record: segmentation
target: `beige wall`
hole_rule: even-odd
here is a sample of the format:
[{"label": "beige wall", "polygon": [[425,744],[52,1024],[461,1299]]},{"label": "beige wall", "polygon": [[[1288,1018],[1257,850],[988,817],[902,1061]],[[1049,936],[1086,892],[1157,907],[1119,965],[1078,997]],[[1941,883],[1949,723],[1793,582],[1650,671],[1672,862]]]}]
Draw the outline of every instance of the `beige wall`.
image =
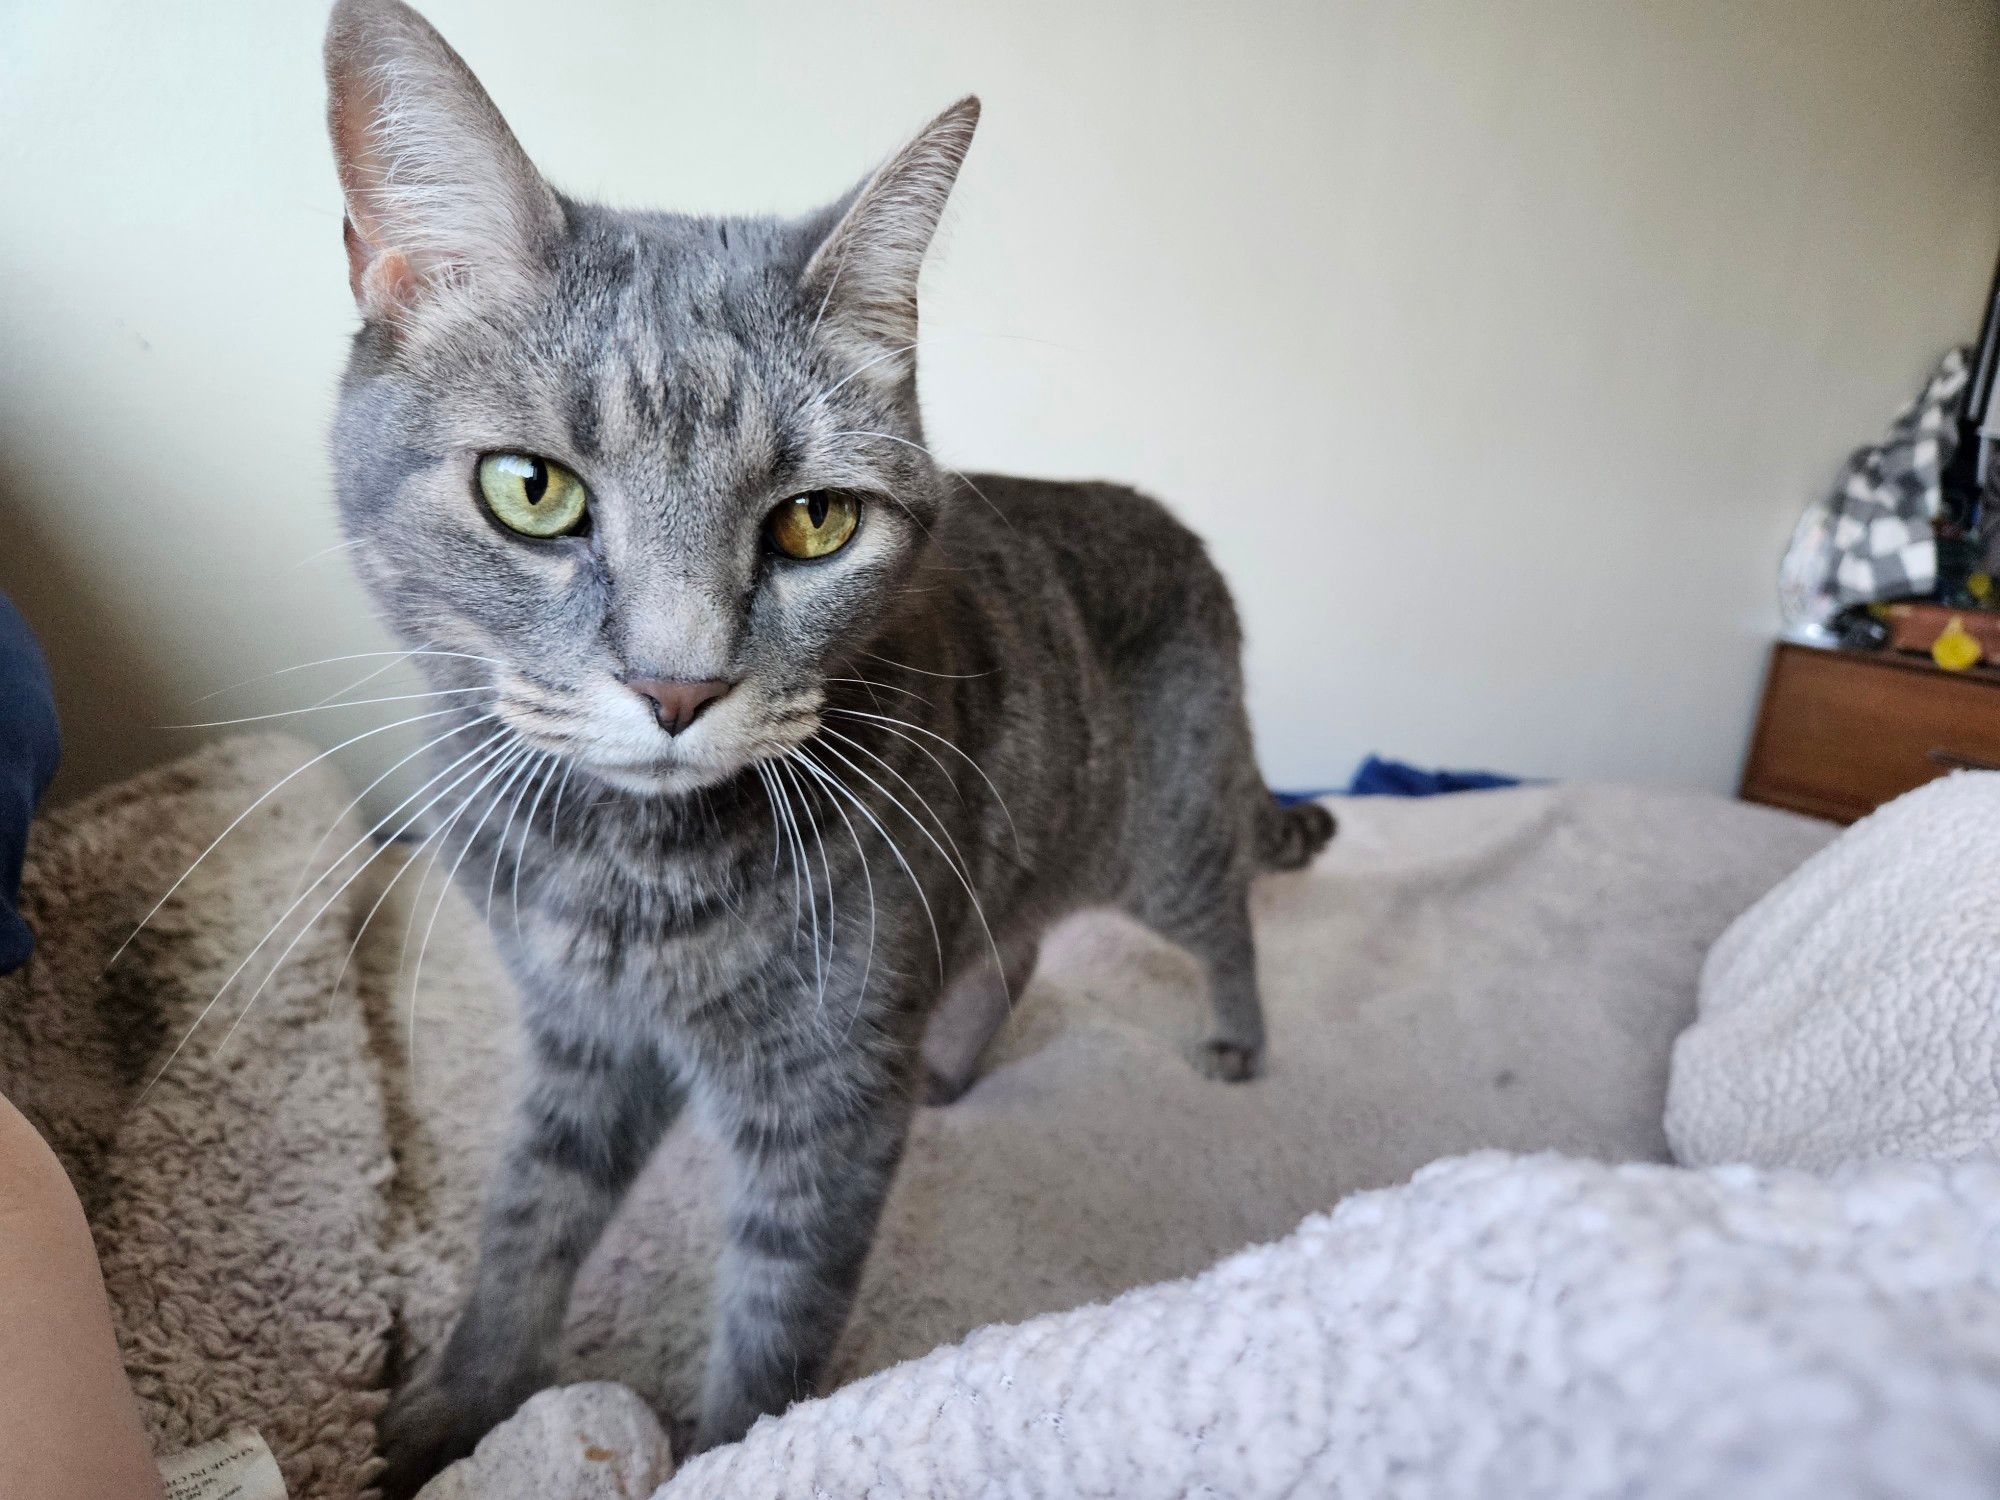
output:
[{"label": "beige wall", "polygon": [[[1210,538],[1245,605],[1255,712],[1271,777],[1289,785],[1339,780],[1364,749],[1537,773],[1732,783],[1772,616],[1772,568],[1797,509],[1974,323],[2000,230],[2000,18],[1990,4],[1762,0],[1758,3],[1038,3],[434,0],[430,13],[487,81],[531,152],[565,188],[637,205],[794,210],[830,196],[958,91],[979,89],[988,111],[928,286],[925,390],[937,448],[959,466],[1121,476],[1157,489]],[[317,3],[0,0],[0,580],[47,635],[68,720],[70,791],[157,759],[191,738],[152,725],[310,702],[302,675],[198,702],[209,691],[302,660],[382,645],[334,545],[322,432],[351,317],[317,85]],[[330,736],[336,715],[297,721]]]}]

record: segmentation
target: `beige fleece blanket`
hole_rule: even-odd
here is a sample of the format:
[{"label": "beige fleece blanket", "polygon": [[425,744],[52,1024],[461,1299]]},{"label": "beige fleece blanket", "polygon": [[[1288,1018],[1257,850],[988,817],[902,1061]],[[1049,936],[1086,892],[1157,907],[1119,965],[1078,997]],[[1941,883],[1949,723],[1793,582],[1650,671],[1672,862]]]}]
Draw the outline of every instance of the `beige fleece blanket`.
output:
[{"label": "beige fleece blanket", "polygon": [[[1270,1076],[1242,1088],[1206,1083],[1183,1060],[1204,1019],[1189,965],[1112,918],[1080,920],[1057,935],[983,1079],[961,1103],[920,1120],[835,1371],[842,1380],[877,1371],[994,1320],[1018,1320],[1195,1271],[1360,1189],[1398,1182],[1435,1157],[1491,1146],[1624,1160],[1666,1160],[1661,1114],[1669,1044],[1691,1017],[1701,955],[1728,922],[1831,835],[1826,826],[1700,794],[1564,785],[1414,802],[1341,801],[1342,835],[1314,871],[1262,884],[1256,909],[1273,1046]],[[43,947],[28,972],[0,982],[0,1085],[52,1138],[77,1179],[98,1237],[127,1361],[158,1442],[174,1448],[244,1425],[266,1434],[297,1500],[368,1494],[374,1419],[396,1365],[444,1331],[470,1251],[480,1178],[502,1110],[513,1043],[507,987],[470,909],[393,849],[306,929],[320,894],[281,921],[306,868],[363,836],[354,822],[320,843],[348,799],[324,765],[301,772],[222,840],[107,973],[104,962],[146,909],[249,803],[308,758],[292,741],[232,740],[44,820],[31,851],[26,907]],[[584,1274],[568,1330],[564,1378],[621,1380],[669,1415],[689,1409],[698,1372],[715,1201],[711,1147],[693,1120],[671,1135]],[[275,923],[279,935],[216,1004],[152,1089],[141,1094],[235,967]],[[288,961],[243,1013],[270,956]]]}]

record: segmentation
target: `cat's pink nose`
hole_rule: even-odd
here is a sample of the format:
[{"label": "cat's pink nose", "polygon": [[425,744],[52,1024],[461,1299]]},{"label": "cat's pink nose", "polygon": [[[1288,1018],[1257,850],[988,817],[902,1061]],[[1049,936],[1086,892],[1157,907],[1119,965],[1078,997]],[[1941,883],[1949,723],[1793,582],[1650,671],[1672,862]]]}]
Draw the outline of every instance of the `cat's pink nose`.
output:
[{"label": "cat's pink nose", "polygon": [[678,735],[690,727],[707,707],[730,691],[733,684],[723,681],[693,681],[650,679],[632,679],[627,684],[637,693],[650,702],[657,722],[669,735]]}]

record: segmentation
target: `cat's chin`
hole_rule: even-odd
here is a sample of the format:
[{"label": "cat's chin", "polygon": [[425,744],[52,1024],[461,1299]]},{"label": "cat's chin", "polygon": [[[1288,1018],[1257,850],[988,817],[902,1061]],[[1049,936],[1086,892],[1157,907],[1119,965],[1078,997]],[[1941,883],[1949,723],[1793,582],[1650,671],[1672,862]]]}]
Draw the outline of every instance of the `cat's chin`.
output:
[{"label": "cat's chin", "polygon": [[743,767],[664,762],[648,765],[597,765],[580,761],[579,768],[612,789],[636,796],[686,796],[724,782],[739,772]]}]

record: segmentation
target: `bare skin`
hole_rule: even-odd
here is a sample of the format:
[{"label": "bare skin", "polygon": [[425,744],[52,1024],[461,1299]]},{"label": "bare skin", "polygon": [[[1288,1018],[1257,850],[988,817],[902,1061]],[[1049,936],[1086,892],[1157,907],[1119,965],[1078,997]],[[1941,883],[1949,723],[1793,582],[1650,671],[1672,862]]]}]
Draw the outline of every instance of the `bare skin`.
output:
[{"label": "bare skin", "polygon": [[163,1490],[116,1345],[95,1249],[77,1196],[53,1153],[32,1126],[4,1097],[0,1097],[0,1344],[9,1354],[0,1365],[0,1495],[36,1496],[44,1500],[160,1500]]}]

